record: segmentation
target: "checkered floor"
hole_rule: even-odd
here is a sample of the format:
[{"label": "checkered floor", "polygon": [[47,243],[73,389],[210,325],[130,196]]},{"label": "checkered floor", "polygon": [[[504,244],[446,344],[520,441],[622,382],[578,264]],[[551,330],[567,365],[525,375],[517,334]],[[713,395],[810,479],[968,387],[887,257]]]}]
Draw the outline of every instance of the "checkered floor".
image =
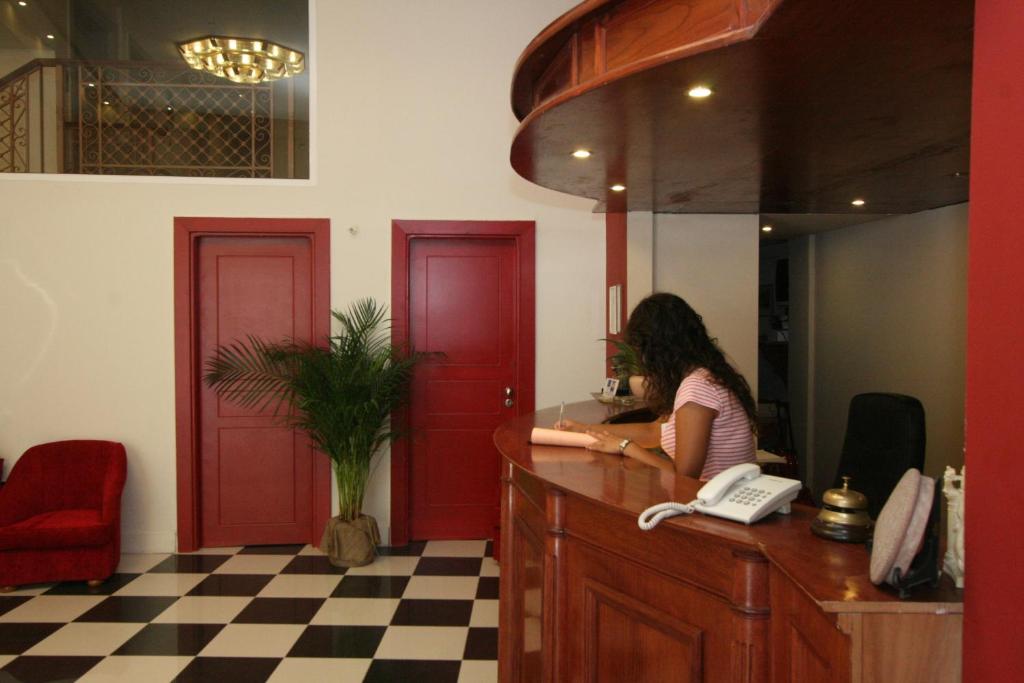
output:
[{"label": "checkered floor", "polygon": [[381,556],[368,566],[346,570],[333,567],[318,550],[309,546],[267,546],[206,550],[190,555],[124,555],[118,573],[94,591],[81,582],[36,586],[0,596],[0,682],[83,681],[226,681],[242,683],[253,681],[400,681],[468,683],[497,681],[498,570],[487,541],[433,541],[400,548],[381,548]]}]

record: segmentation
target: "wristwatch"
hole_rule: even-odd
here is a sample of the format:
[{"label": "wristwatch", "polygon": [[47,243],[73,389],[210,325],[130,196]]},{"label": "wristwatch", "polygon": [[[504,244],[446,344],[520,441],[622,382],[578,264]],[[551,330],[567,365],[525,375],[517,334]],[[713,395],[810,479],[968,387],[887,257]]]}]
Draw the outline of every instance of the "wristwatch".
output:
[{"label": "wristwatch", "polygon": [[619,443],[618,448],[620,454],[624,454],[625,449],[633,441],[629,438],[625,438]]}]

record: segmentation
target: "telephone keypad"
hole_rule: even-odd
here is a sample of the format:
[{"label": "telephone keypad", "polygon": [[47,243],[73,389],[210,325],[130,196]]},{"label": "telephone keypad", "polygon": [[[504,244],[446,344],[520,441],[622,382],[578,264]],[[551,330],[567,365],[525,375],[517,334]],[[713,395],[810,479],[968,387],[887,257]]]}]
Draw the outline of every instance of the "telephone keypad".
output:
[{"label": "telephone keypad", "polygon": [[748,487],[744,487],[733,494],[728,500],[732,502],[747,506],[756,505],[768,496],[768,490]]}]

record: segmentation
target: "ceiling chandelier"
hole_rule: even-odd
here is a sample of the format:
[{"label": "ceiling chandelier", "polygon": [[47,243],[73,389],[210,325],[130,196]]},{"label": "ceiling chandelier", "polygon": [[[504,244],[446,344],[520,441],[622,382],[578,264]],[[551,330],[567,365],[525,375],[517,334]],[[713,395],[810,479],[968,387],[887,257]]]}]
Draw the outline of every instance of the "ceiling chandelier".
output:
[{"label": "ceiling chandelier", "polygon": [[191,68],[212,73],[236,83],[253,84],[289,77],[303,73],[305,68],[304,53],[261,39],[218,36],[205,36],[176,44],[183,58]]}]

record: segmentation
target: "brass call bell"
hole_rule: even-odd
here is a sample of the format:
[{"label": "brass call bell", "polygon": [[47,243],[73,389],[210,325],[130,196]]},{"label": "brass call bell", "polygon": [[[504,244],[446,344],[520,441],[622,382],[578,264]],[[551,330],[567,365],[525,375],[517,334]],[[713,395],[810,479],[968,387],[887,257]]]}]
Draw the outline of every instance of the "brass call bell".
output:
[{"label": "brass call bell", "polygon": [[842,476],[843,487],[839,489],[829,489],[822,496],[823,508],[811,526],[812,532],[821,537],[842,542],[859,543],[867,541],[870,536],[872,522],[867,512],[868,502],[864,494],[848,488],[850,477]]}]

